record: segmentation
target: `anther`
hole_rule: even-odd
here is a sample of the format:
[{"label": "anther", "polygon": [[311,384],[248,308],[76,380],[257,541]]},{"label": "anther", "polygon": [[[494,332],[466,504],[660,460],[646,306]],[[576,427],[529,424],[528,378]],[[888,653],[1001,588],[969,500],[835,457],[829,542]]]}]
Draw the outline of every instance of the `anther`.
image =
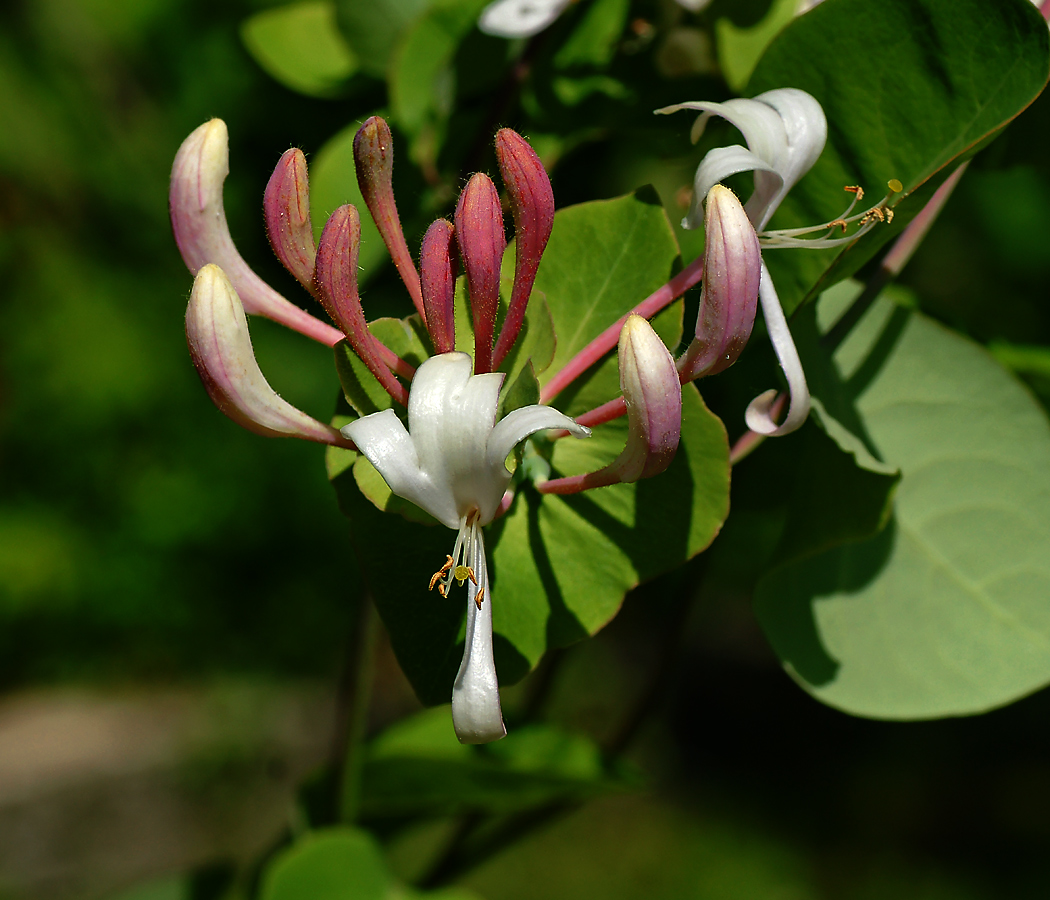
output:
[{"label": "anther", "polygon": [[482,607],[482,604],[485,590],[482,586],[477,593],[475,597],[475,602],[479,611]]},{"label": "anther", "polygon": [[[448,554],[446,563],[432,576],[429,586],[429,590],[433,590],[438,581],[454,566],[454,560],[452,556]],[[444,595],[443,586],[439,589],[443,597]]]},{"label": "anther", "polygon": [[858,185],[859,186],[844,186],[843,190],[855,194],[858,201],[862,200],[864,195],[864,191],[862,187]]}]

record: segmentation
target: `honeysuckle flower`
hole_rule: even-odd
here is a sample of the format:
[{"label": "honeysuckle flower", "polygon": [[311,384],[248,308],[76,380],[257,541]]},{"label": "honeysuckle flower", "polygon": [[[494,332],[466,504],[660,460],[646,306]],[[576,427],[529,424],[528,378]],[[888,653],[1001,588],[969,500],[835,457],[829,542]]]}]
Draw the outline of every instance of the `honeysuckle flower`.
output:
[{"label": "honeysuckle flower", "polygon": [[[531,37],[549,27],[575,0],[495,0],[482,11],[478,24],[479,29],[483,32],[491,35],[510,39]],[[680,6],[692,12],[696,12],[706,7],[712,0],[675,0]]]},{"label": "honeysuckle flower", "polygon": [[682,410],[681,381],[673,358],[648,321],[639,315],[629,315],[623,325],[618,342],[618,354],[620,385],[628,419],[628,437],[621,455],[606,467],[587,474],[549,480],[536,485],[541,493],[568,494],[619,483],[630,483],[659,474],[669,466],[676,454],[680,438]]},{"label": "honeysuckle flower", "polygon": [[360,418],[343,427],[342,434],[352,440],[384,478],[393,493],[415,504],[457,533],[453,551],[431,582],[444,595],[454,580],[468,587],[465,653],[453,688],[452,711],[456,734],[463,743],[484,743],[505,735],[492,648],[492,600],[481,528],[495,517],[512,476],[504,462],[518,443],[539,430],[557,428],[583,438],[590,432],[556,409],[537,405],[519,408],[496,422],[502,373],[472,374],[473,362],[468,354],[453,352],[431,357],[416,372],[408,398],[408,429],[391,409]]},{"label": "honeysuckle flower", "polygon": [[[691,132],[692,141],[698,141],[712,115],[725,118],[743,134],[747,146],[735,145],[710,150],[699,165],[694,180],[694,193],[691,208],[681,224],[688,229],[699,227],[703,214],[702,202],[713,186],[730,176],[747,171],[754,172],[754,190],[743,208],[756,230],[762,248],[824,248],[852,242],[877,222],[890,220],[893,213],[882,204],[850,217],[854,205],[863,195],[861,188],[846,188],[855,195],[845,213],[835,221],[808,228],[766,232],[765,227],[790,189],[808,172],[822,152],[827,136],[827,122],[819,102],[807,92],[792,87],[767,91],[751,99],[738,98],[722,102],[692,101],[656,110],[660,115],[688,109],[700,112]],[[788,384],[790,399],[787,416],[778,424],[771,413],[778,392],[772,389],[756,397],[749,405],[744,416],[750,430],[769,436],[784,435],[799,428],[808,416],[810,405],[808,386],[783,310],[766,266],[763,261],[758,292],[769,335]],[[859,229],[848,236],[831,237],[835,226],[847,227],[858,223]],[[805,237],[816,232],[824,232],[818,237]]]},{"label": "honeysuckle flower", "polygon": [[258,366],[252,349],[245,312],[237,293],[224,273],[217,265],[207,264],[197,272],[186,313],[186,335],[191,356],[205,387],[216,406],[231,419],[249,430],[262,435],[282,437],[292,436],[340,446],[353,446],[334,429],[312,418],[281,398],[270,386]]}]

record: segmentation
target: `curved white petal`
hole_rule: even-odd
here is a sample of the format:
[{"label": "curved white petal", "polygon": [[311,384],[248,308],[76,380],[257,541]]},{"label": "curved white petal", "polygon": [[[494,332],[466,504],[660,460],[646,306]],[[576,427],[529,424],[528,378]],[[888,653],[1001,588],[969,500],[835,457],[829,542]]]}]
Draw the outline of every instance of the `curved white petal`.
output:
[{"label": "curved white petal", "polygon": [[478,24],[479,30],[490,35],[512,39],[531,37],[548,27],[562,12],[569,4],[570,0],[497,0],[482,11]]},{"label": "curved white petal", "polygon": [[[497,676],[494,662],[492,638],[492,605],[482,531],[476,526],[469,537],[473,544],[471,555],[477,584],[468,581],[467,615],[464,654],[453,688],[452,701],[452,714],[455,731],[459,740],[468,744],[484,743],[504,738],[506,731],[502,718]],[[484,591],[480,610],[475,600],[480,591]]]},{"label": "curved white petal", "polygon": [[[755,226],[760,229],[764,228],[772,214],[788,192],[814,164],[822,152],[827,138],[827,122],[819,102],[807,92],[793,88],[783,88],[769,91],[757,96],[754,100],[771,106],[779,115],[783,123],[785,138],[785,153],[776,167],[783,181],[779,189],[769,200],[764,217]],[[759,186],[756,178],[756,195]]]},{"label": "curved white petal", "polygon": [[748,429],[767,436],[780,436],[796,430],[805,422],[810,410],[810,397],[803,369],[776,291],[764,262],[762,266],[759,295],[769,336],[788,383],[790,398],[788,414],[779,426],[773,420],[770,411],[777,393],[774,389],[767,391],[755,398],[749,405],[745,413],[745,419]]},{"label": "curved white petal", "polygon": [[452,494],[445,483],[432,478],[430,474],[422,469],[413,440],[393,410],[388,409],[356,420],[343,427],[341,433],[354,442],[385,480],[393,493],[414,503],[450,528],[459,528],[460,518]]},{"label": "curved white petal", "polygon": [[493,430],[488,441],[488,460],[490,465],[503,464],[509,454],[518,443],[538,431],[549,429],[565,429],[577,438],[589,437],[592,431],[558,410],[547,406],[531,405],[514,410],[502,419]]},{"label": "curved white petal", "polygon": [[[754,153],[740,145],[732,145],[713,149],[706,154],[698,167],[694,180],[694,190],[689,212],[682,222],[683,228],[692,229],[702,226],[704,218],[703,202],[711,188],[732,175],[747,171],[755,171],[756,189],[745,207],[746,212],[754,199],[776,194],[783,181],[773,168]],[[761,190],[759,184],[760,175],[762,179]],[[754,223],[754,217],[749,213],[749,217]]]}]

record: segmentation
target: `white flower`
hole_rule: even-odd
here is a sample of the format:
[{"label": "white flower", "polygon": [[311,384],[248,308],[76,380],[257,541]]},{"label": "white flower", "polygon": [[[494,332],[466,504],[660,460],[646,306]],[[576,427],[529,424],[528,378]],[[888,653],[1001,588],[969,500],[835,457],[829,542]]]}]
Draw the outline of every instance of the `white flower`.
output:
[{"label": "white flower", "polygon": [[503,373],[472,375],[472,360],[467,354],[454,352],[431,357],[419,367],[412,382],[408,406],[408,430],[391,409],[360,418],[342,429],[381,474],[394,494],[409,500],[458,533],[453,552],[432,581],[444,595],[454,579],[468,588],[465,653],[453,688],[452,711],[456,734],[463,743],[484,743],[505,736],[492,648],[492,610],[482,528],[495,517],[512,476],[504,463],[516,444],[535,432],[546,429],[565,429],[582,438],[591,432],[554,408],[536,405],[520,408],[495,422]]},{"label": "white flower", "polygon": [[[827,123],[819,102],[801,89],[785,88],[766,92],[751,99],[732,99],[722,103],[702,101],[688,102],[656,110],[663,115],[685,109],[701,112],[690,133],[694,143],[699,139],[712,115],[723,117],[740,130],[748,146],[735,145],[711,149],[700,163],[695,176],[692,205],[681,225],[689,230],[700,226],[704,218],[703,200],[714,185],[735,174],[753,170],[755,188],[744,208],[763,246],[830,246],[856,237],[802,241],[799,236],[816,229],[796,229],[788,233],[762,232],[789,190],[808,172],[820,155],[827,139]],[[750,403],[744,416],[750,430],[767,435],[784,435],[803,425],[810,408],[808,385],[775,288],[763,261],[758,291],[769,335],[789,386],[790,402],[787,417],[778,425],[770,413],[778,391],[766,391]],[[827,231],[827,224],[817,228]]]},{"label": "white flower", "polygon": [[[531,37],[550,26],[574,0],[495,0],[482,11],[478,24],[481,31],[488,34],[509,39]],[[676,0],[681,7],[696,13],[709,4],[711,0]]]}]

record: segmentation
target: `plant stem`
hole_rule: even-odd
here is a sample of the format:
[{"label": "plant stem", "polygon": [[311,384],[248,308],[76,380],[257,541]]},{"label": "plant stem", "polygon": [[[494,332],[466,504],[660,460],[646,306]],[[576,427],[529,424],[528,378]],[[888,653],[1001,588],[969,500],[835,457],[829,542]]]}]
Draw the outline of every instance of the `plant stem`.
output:
[{"label": "plant stem", "polygon": [[360,808],[365,736],[371,699],[375,640],[377,632],[377,618],[373,601],[365,591],[361,596],[349,638],[346,665],[338,690],[336,720],[333,738],[332,769],[335,774],[332,807],[335,813],[333,820],[350,823],[356,819]]}]

